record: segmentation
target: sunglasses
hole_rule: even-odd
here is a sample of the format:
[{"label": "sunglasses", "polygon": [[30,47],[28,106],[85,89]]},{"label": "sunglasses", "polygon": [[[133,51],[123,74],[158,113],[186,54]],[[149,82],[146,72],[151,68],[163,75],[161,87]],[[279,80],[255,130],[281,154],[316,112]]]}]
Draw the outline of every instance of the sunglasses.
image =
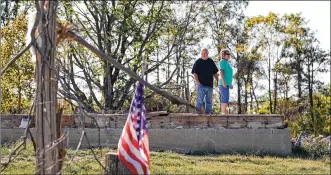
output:
[{"label": "sunglasses", "polygon": [[232,55],[230,53],[226,53],[223,55]]}]

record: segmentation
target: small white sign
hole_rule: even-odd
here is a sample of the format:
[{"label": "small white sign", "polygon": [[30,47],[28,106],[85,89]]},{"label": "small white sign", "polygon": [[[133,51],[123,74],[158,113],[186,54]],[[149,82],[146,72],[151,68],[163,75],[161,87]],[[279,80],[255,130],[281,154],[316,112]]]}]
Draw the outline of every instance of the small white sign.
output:
[{"label": "small white sign", "polygon": [[21,123],[19,127],[20,128],[26,128],[28,124],[28,118],[22,118]]}]

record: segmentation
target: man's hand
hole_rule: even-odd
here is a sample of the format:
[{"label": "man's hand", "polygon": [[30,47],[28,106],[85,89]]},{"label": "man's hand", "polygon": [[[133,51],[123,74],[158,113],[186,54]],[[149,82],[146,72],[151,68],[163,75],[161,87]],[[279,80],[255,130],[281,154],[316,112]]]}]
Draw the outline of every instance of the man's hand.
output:
[{"label": "man's hand", "polygon": [[200,82],[198,78],[198,76],[195,72],[193,75],[194,75],[194,79],[197,87],[200,83]]},{"label": "man's hand", "polygon": [[226,88],[228,86],[224,83],[223,82],[223,87]]}]

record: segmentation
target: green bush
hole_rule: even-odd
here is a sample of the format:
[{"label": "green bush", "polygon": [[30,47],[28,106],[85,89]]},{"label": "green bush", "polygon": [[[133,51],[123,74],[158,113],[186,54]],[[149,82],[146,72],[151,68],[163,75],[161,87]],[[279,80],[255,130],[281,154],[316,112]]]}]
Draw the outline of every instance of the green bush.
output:
[{"label": "green bush", "polygon": [[330,154],[329,143],[322,141],[322,139],[323,138],[319,137],[307,136],[309,137],[304,137],[302,140],[302,145],[301,147],[297,146],[294,147],[292,152],[295,154],[302,156],[307,157],[311,159],[317,159],[330,157]]}]

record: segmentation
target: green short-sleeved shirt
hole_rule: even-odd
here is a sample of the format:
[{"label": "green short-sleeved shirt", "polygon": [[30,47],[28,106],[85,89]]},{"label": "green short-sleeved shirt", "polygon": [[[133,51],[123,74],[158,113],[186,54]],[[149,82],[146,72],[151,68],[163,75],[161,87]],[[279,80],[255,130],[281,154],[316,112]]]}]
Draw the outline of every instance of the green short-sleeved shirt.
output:
[{"label": "green short-sleeved shirt", "polygon": [[[225,71],[224,72],[224,77],[226,84],[226,85],[230,85],[230,86],[232,85],[233,77],[233,71],[232,67],[228,61],[223,59],[219,62],[220,70],[221,70]],[[220,76],[219,78],[219,85],[223,85],[223,82]]]}]

